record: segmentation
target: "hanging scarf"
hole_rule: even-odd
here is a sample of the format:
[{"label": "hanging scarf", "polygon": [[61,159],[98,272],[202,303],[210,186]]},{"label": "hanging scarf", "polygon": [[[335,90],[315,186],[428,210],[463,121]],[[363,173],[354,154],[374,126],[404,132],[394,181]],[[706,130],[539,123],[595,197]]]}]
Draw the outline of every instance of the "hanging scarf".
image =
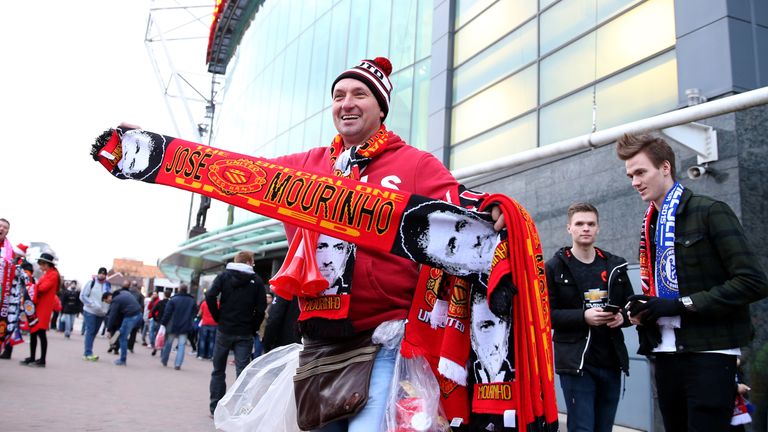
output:
[{"label": "hanging scarf", "polygon": [[20,265],[15,265],[15,272],[10,293],[10,299],[8,313],[8,326],[7,328],[8,338],[5,343],[13,346],[24,342],[21,331],[21,319],[22,312],[26,317],[26,324],[33,328],[38,322],[35,306],[27,290],[29,283],[28,277]]},{"label": "hanging scarf", "polygon": [[[302,333],[311,337],[348,336],[353,332],[348,316],[352,298],[352,288],[351,284],[356,252],[355,244],[340,240],[334,237],[305,228],[298,228],[292,240],[282,266],[270,281],[270,286],[276,294],[289,300],[295,295],[299,297],[299,327]],[[331,171],[335,177],[359,180],[363,170],[375,157],[385,151],[390,140],[397,137],[382,124],[376,133],[360,146],[353,146],[345,150],[342,135],[334,137],[329,150]]]},{"label": "hanging scarf", "polygon": [[[537,230],[531,217],[519,203],[503,195],[492,195],[484,202],[482,210],[498,204],[506,221],[508,238],[499,243],[496,248],[488,282],[488,294],[491,310],[498,315],[505,311],[493,310],[505,303],[497,299],[509,296],[508,285],[514,286],[516,295],[512,296],[512,325],[517,331],[513,332],[515,377],[511,387],[513,401],[516,406],[516,426],[518,430],[535,431],[558,431],[558,415],[554,386],[554,372],[549,305],[544,268],[543,254]],[[503,386],[493,386],[484,390],[485,394],[507,402]],[[472,412],[478,412],[476,405],[480,402],[476,393]],[[489,404],[483,408],[496,409]]]},{"label": "hanging scarf", "polygon": [[[12,255],[10,260],[5,259],[6,253],[0,260],[0,334],[0,345],[5,345],[7,339],[9,335],[9,320],[8,318],[11,305],[11,292],[13,285],[13,279],[15,272],[15,267],[12,262]],[[7,239],[5,241],[4,251],[7,251],[9,243]]]},{"label": "hanging scarf", "polygon": [[[118,128],[102,134],[92,148],[91,155],[116,177],[166,185],[202,194],[256,213],[368,248],[387,252],[462,276],[490,273],[488,295],[493,310],[495,294],[503,293],[502,281],[509,279],[519,292],[511,304],[514,324],[520,331],[515,332],[515,379],[511,386],[516,407],[518,428],[528,430],[549,430],[558,423],[554,395],[551,341],[549,333],[549,317],[540,244],[533,222],[521,206],[505,197],[497,196],[485,203],[499,203],[505,216],[510,234],[509,240],[499,243],[489,215],[404,191],[388,189],[350,179],[283,166],[265,159],[233,153],[186,141],[139,130]],[[466,307],[467,297],[462,298],[455,283],[451,290]],[[123,161],[123,144],[131,151]],[[304,247],[306,260],[314,249]],[[291,244],[295,254],[300,245]]]},{"label": "hanging scarf", "polygon": [[[679,297],[674,246],[675,236],[675,214],[684,190],[683,186],[676,182],[665,196],[660,213],[656,208],[654,204],[650,203],[643,220],[643,225],[641,233],[639,258],[640,266],[641,286],[645,295],[667,298],[675,298]],[[656,222],[655,234],[655,254],[651,255],[650,237],[654,221]]]}]

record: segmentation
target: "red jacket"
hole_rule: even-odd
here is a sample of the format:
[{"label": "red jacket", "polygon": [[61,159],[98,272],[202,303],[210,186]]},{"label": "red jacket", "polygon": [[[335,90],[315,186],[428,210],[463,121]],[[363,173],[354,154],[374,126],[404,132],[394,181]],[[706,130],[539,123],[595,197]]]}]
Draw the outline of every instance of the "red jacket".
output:
[{"label": "red jacket", "polygon": [[[418,276],[418,265],[410,261],[384,252],[366,249],[358,244],[351,288],[351,302],[349,316],[356,331],[373,329],[384,321],[407,318]],[[430,153],[419,150],[407,144],[393,133],[386,150],[371,161],[362,173],[360,180],[392,189],[402,190],[433,198],[451,201],[457,197],[458,184],[446,167]],[[329,151],[330,146],[314,148],[309,151],[276,158],[276,162],[295,168],[303,168],[320,173],[332,173]],[[289,240],[294,235],[296,227],[286,224],[285,228]]]},{"label": "red jacket", "polygon": [[54,305],[56,300],[56,296],[60,283],[60,277],[56,268],[51,268],[45,272],[36,285],[36,297],[34,302],[36,307],[36,311],[38,318],[38,324],[30,332],[35,332],[39,330],[48,330]]},{"label": "red jacket", "polygon": [[200,325],[205,326],[218,326],[217,322],[214,320],[212,316],[205,300],[203,300],[200,305],[199,310],[199,315],[201,316]]}]

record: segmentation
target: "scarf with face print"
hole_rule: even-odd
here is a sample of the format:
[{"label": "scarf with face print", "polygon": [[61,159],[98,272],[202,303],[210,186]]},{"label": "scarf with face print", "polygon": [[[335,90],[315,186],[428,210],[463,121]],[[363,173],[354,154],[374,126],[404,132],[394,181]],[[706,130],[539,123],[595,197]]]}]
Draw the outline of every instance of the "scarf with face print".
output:
[{"label": "scarf with face print", "polygon": [[[353,292],[351,284],[356,252],[356,244],[311,229],[299,227],[291,240],[291,244],[281,267],[270,281],[270,287],[278,295],[290,300],[296,295],[299,299],[299,328],[302,334],[314,338],[350,336],[354,331],[348,318]],[[355,146],[345,149],[343,139],[340,134],[335,136],[330,147],[330,169],[335,177],[358,180],[367,165],[378,155],[385,151],[393,135],[383,123],[375,134],[360,146]]]},{"label": "scarf with face print", "polygon": [[[510,386],[514,399],[512,418],[520,430],[548,430],[557,425],[548,307],[539,239],[532,219],[519,204],[501,195],[488,196],[479,211],[398,190],[384,189],[346,177],[310,172],[281,165],[269,160],[235,153],[149,132],[120,128],[102,134],[92,148],[91,155],[114,176],[170,186],[202,194],[256,213],[303,228],[316,235],[324,234],[332,238],[405,257],[423,265],[422,275],[429,275],[433,269],[449,269],[459,277],[488,274],[487,295],[490,309],[498,315],[510,314],[514,331],[514,380]],[[277,294],[297,293],[301,296],[317,295],[329,287],[321,272],[305,272],[302,268],[294,285],[289,284]],[[317,239],[305,234],[302,240],[291,242],[293,259],[286,265],[297,265],[298,261],[317,260]],[[509,237],[499,242],[489,214],[482,211],[492,204],[501,206],[507,223]],[[444,335],[438,356],[453,357],[458,366],[466,369],[468,358],[465,352],[448,352],[451,338]],[[466,306],[465,282],[446,282],[445,294]],[[361,172],[361,162],[344,165],[345,157],[340,153],[331,165],[342,173]],[[138,163],[120,165],[123,140],[139,140],[129,148],[137,153],[130,156]],[[502,401],[490,408],[494,415],[510,415],[506,402]],[[159,144],[164,158],[154,167],[154,159],[142,153],[157,152]],[[463,338],[463,346],[469,346],[467,331],[455,338]],[[483,395],[503,394],[493,389],[485,389]],[[513,286],[518,293],[514,295],[502,286]],[[448,308],[445,316],[462,310]],[[451,386],[447,380],[441,380],[441,388]],[[124,174],[122,166],[130,166],[130,172]],[[349,154],[349,161],[357,158],[357,154]],[[476,403],[472,411],[481,414]],[[308,269],[319,269],[316,262]]]}]

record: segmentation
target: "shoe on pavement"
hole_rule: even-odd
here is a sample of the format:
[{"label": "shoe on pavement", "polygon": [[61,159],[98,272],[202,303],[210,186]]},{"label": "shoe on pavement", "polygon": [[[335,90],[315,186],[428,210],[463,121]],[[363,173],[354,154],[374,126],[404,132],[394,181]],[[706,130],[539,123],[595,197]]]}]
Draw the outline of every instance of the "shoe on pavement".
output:
[{"label": "shoe on pavement", "polygon": [[85,355],[87,356],[83,356],[83,360],[90,361],[94,362],[99,360],[99,356],[97,355]]},{"label": "shoe on pavement", "polygon": [[161,362],[161,363],[163,367],[167,367],[167,363],[165,362]]},{"label": "shoe on pavement", "polygon": [[180,370],[180,366],[174,366],[174,370]]},{"label": "shoe on pavement", "polygon": [[28,365],[34,362],[36,360],[32,359],[34,358],[28,357],[18,363],[21,365]]},{"label": "shoe on pavement", "polygon": [[126,362],[118,359],[114,361],[113,364],[117,366],[126,366]]},{"label": "shoe on pavement", "polygon": [[36,360],[36,361],[29,363],[28,366],[32,367],[45,368],[46,363],[45,362],[40,360]]},{"label": "shoe on pavement", "polygon": [[152,356],[155,356],[157,351],[156,349],[153,349],[151,353]]}]

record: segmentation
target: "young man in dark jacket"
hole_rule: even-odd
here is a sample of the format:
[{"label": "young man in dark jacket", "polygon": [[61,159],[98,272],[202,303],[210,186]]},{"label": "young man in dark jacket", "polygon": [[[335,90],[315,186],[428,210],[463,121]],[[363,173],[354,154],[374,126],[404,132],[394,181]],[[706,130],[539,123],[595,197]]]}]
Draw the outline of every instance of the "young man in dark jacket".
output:
[{"label": "young man in dark jacket", "polygon": [[623,258],[613,255],[594,246],[599,229],[599,211],[590,203],[576,203],[569,206],[567,229],[572,238],[572,246],[560,249],[545,265],[551,311],[556,371],[559,375],[568,413],[567,426],[569,431],[612,431],[620,393],[621,372],[628,374],[628,355],[621,328],[630,325],[626,312],[622,308],[633,293],[626,271],[627,263]]},{"label": "young man in dark jacket", "polygon": [[625,162],[626,174],[644,202],[648,203],[640,240],[640,267],[643,295],[634,296],[629,312],[630,318],[637,326],[640,341],[639,354],[655,354],[655,378],[659,404],[666,430],[728,431],[734,407],[736,368],[740,347],[749,345],[753,336],[749,305],[768,296],[768,281],[737,217],[727,204],[693,192],[676,181],[676,157],[670,145],[657,135],[624,135],[617,143],[617,156]]},{"label": "young man in dark jacket", "polygon": [[266,304],[266,291],[263,283],[253,270],[254,259],[252,253],[242,251],[237,253],[233,263],[227,264],[225,271],[217,276],[206,294],[206,302],[212,316],[218,323],[212,362],[213,366],[210,383],[210,412],[213,416],[218,401],[224,396],[226,390],[225,374],[229,350],[235,350],[236,376],[240,374],[250,361],[253,348],[253,337],[257,333],[265,314]]},{"label": "young man in dark jacket", "polygon": [[181,284],[177,294],[170,299],[165,306],[162,317],[161,323],[166,329],[165,343],[161,352],[161,362],[163,366],[167,366],[174,339],[178,339],[177,353],[175,359],[174,369],[179,371],[183,362],[187,337],[193,326],[193,320],[197,312],[197,305],[195,299],[189,294],[187,285]]}]

